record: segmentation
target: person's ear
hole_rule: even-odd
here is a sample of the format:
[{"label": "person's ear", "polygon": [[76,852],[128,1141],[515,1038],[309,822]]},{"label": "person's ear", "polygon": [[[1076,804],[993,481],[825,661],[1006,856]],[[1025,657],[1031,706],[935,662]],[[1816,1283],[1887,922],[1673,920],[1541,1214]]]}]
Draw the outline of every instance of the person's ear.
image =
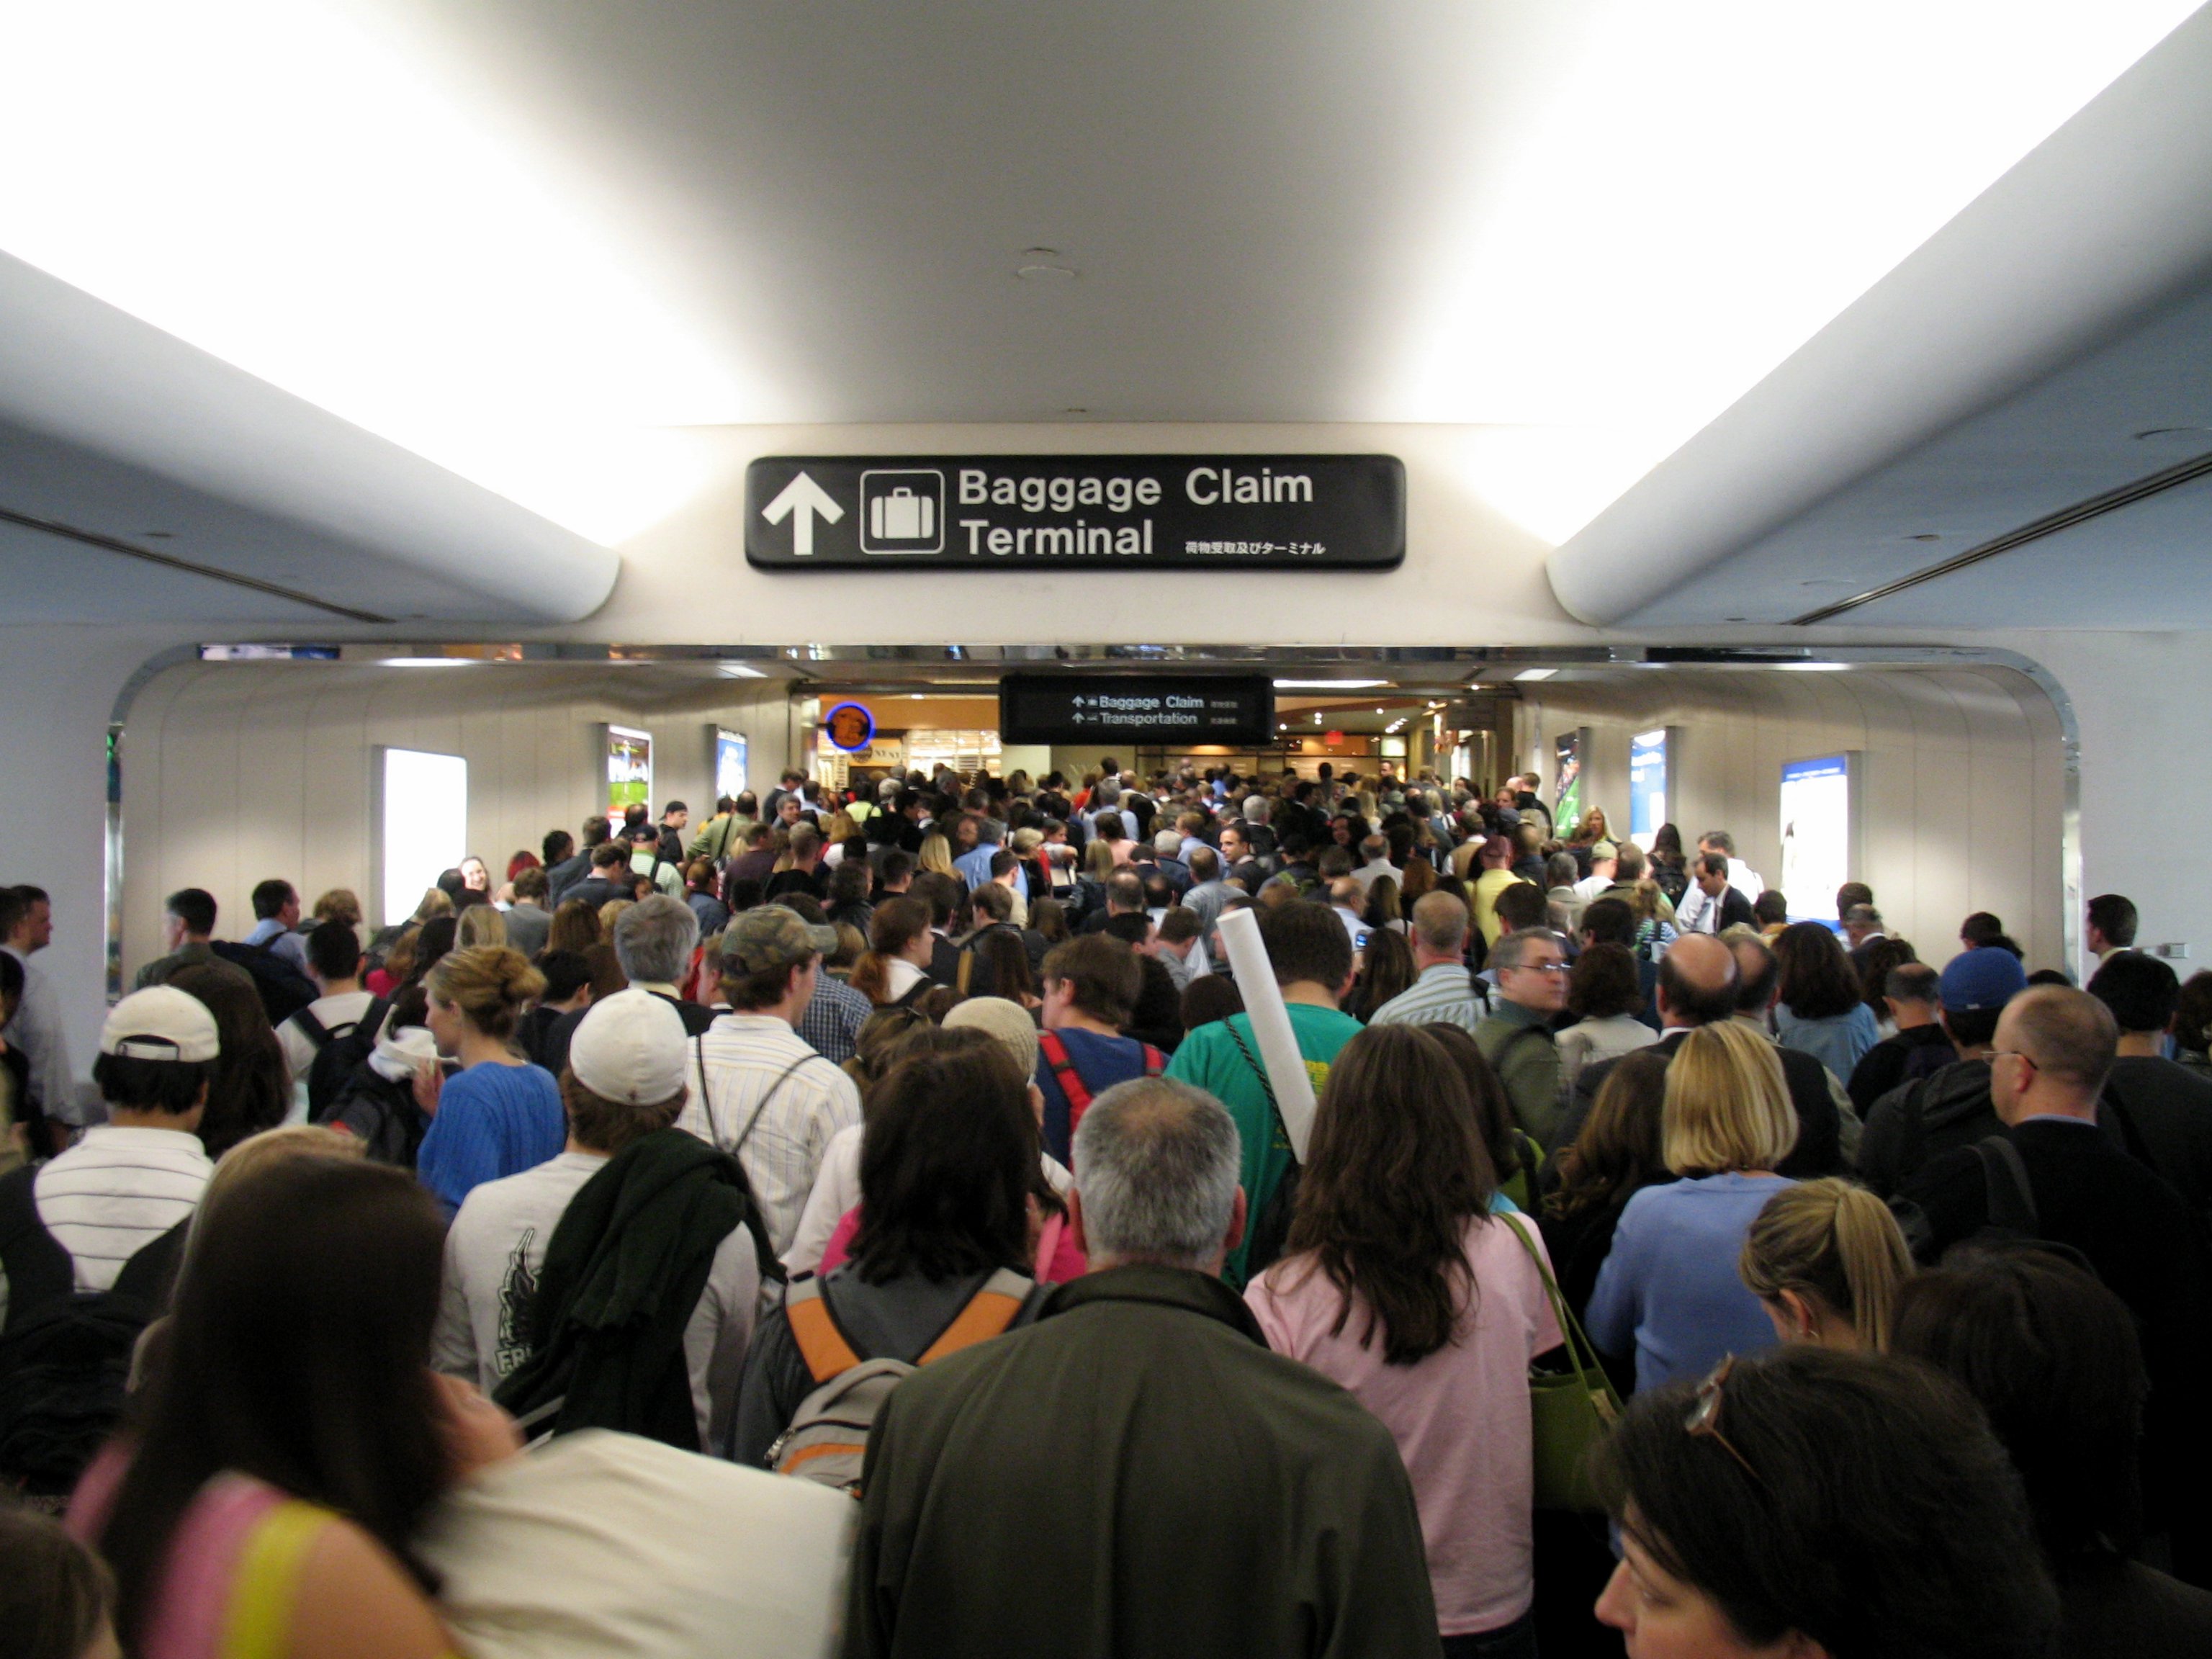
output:
[{"label": "person's ear", "polygon": [[1248,1210],[1247,1194],[1240,1183],[1235,1195],[1230,1224],[1224,1243],[1224,1252],[1233,1252],[1243,1242],[1246,1234]]},{"label": "person's ear", "polygon": [[1801,1339],[1808,1341],[1815,1340],[1819,1333],[1819,1320],[1804,1296],[1796,1291],[1785,1288],[1778,1291],[1778,1299],[1785,1310],[1790,1324]]}]

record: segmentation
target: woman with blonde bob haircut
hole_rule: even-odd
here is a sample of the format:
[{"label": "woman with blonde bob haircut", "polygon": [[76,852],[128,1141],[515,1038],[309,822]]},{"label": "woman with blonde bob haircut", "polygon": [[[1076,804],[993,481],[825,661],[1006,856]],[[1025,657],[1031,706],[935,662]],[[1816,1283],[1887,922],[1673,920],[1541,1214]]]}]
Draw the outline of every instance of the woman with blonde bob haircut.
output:
[{"label": "woman with blonde bob haircut", "polygon": [[1746,1170],[1770,1170],[1790,1153],[1799,1131],[1789,1096],[1786,1079],[1774,1046],[1764,1035],[1742,1022],[1726,1021],[1695,1030],[1677,1051],[1669,1065],[1662,1128],[1662,1155],[1669,1170],[1686,1178]]},{"label": "woman with blonde bob haircut", "polygon": [[1778,1338],[1760,1300],[1743,1283],[1736,1270],[1746,1237],[1769,1200],[1794,1184],[1772,1171],[1795,1145],[1798,1130],[1776,1050],[1761,1032],[1731,1019],[1697,1029],[1685,1037],[1668,1064],[1662,1116],[1662,1152],[1668,1168],[1683,1179],[1635,1193],[1623,1211],[1589,1304],[1585,1324],[1596,1347],[1617,1359],[1633,1352],[1638,1391],[1703,1376],[1727,1355],[1772,1346]]},{"label": "woman with blonde bob haircut", "polygon": [[1889,1206],[1867,1189],[1841,1178],[1827,1177],[1789,1187],[1767,1200],[1747,1236],[1738,1267],[1744,1284],[1761,1302],[1782,1342],[1813,1344],[1849,1351],[1888,1352],[1899,1291],[1913,1271],[1912,1259]]}]

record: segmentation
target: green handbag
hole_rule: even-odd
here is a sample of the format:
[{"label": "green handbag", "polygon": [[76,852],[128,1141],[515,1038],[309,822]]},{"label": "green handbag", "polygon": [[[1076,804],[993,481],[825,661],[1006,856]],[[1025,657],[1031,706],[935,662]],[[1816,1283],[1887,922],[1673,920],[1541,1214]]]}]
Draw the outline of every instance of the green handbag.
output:
[{"label": "green handbag", "polygon": [[1524,1231],[1506,1222],[1538,1270],[1565,1340],[1571,1370],[1559,1374],[1531,1371],[1529,1380],[1534,1450],[1534,1505],[1537,1510],[1590,1511],[1602,1509],[1589,1482],[1589,1455],[1622,1414],[1621,1402],[1600,1364],[1595,1348],[1561,1295],[1544,1256]]}]

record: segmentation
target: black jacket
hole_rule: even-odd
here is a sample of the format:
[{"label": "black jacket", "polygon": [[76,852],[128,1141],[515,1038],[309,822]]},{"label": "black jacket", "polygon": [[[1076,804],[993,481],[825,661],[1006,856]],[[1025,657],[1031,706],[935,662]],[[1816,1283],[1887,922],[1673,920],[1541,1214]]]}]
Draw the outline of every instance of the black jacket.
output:
[{"label": "black jacket", "polygon": [[1933,1158],[1955,1149],[1969,1146],[2002,1129],[1990,1097],[1990,1066],[1985,1059],[1957,1061],[1929,1076],[1897,1087],[1879,1098],[1867,1113],[1858,1152],[1859,1175],[1872,1191],[1886,1199]]},{"label": "black jacket", "polygon": [[[2142,1444],[2146,1505],[2155,1527],[2189,1520],[2212,1473],[2212,1426],[2203,1409],[2203,1391],[2212,1358],[2212,1303],[2204,1247],[2193,1219],[2172,1188],[2089,1123],[2034,1118],[2007,1132],[2026,1169],[2037,1213],[2036,1236],[2076,1249],[2136,1317],[2150,1388]],[[1943,1250],[1977,1234],[1990,1220],[1984,1160],[1970,1145],[1943,1153],[1901,1185],[1898,1197],[1917,1205],[1929,1224],[1925,1259],[1939,1260]]]},{"label": "black jacket", "polygon": [[2117,1060],[2106,1086],[2100,1120],[2117,1130],[2122,1145],[2169,1182],[2201,1224],[2212,1212],[2212,1081],[2175,1062],[2159,1057],[2129,1056]]},{"label": "black jacket", "polygon": [[1879,1042],[1862,1056],[1845,1084],[1851,1101],[1863,1121],[1882,1095],[1957,1059],[1955,1048],[1940,1022],[1901,1030]]}]

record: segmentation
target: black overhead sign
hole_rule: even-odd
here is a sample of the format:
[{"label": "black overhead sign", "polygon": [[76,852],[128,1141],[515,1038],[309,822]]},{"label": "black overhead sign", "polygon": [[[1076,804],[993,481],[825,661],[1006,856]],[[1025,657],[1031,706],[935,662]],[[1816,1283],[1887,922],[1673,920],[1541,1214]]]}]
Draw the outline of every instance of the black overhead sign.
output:
[{"label": "black overhead sign", "polygon": [[1090,673],[1009,674],[1000,683],[1000,736],[1004,744],[1174,746],[1187,744],[1253,747],[1272,744],[1275,741],[1273,684],[1267,677],[1121,677]]},{"label": "black overhead sign", "polygon": [[1406,492],[1403,464],[1390,455],[1190,455],[1176,456],[773,458],[756,460],[748,467],[744,546],[749,563],[765,568],[1147,568],[1393,569],[1404,558]]}]

